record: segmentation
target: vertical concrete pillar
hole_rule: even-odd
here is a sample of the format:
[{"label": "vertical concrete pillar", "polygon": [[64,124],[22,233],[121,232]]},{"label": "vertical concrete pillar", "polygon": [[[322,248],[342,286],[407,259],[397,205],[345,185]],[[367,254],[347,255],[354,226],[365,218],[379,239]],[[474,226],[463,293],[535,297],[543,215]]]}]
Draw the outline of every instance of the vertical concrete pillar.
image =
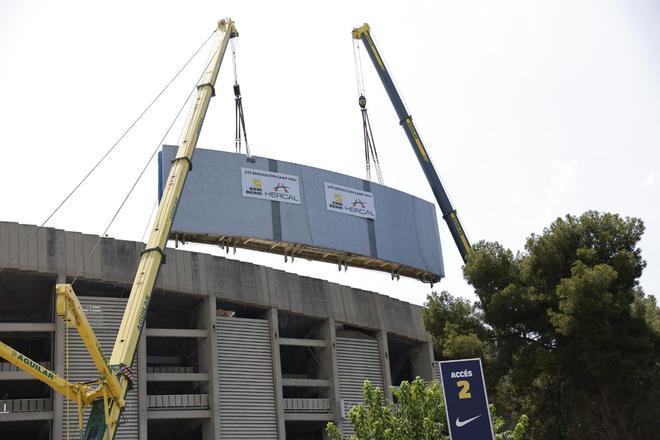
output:
[{"label": "vertical concrete pillar", "polygon": [[[65,377],[64,345],[65,341],[65,328],[64,321],[57,316],[55,309],[55,300],[53,300],[53,318],[55,321],[55,333],[53,339],[52,353],[53,371],[61,377]],[[52,440],[61,440],[64,426],[64,396],[51,390],[54,419],[51,425],[52,435]],[[66,276],[63,274],[59,274],[56,280],[56,284],[66,283]],[[55,294],[53,291],[53,296],[55,299]]]},{"label": "vertical concrete pillar", "polygon": [[341,406],[338,369],[337,362],[336,333],[335,319],[329,319],[321,324],[319,330],[320,337],[326,342],[326,348],[322,351],[321,360],[321,374],[330,381],[329,397],[333,414],[334,423],[339,427],[341,420]]},{"label": "vertical concrete pillar", "polygon": [[200,307],[198,315],[198,328],[207,329],[207,337],[198,339],[198,356],[199,372],[209,374],[209,380],[205,390],[209,397],[209,404],[210,416],[209,420],[202,423],[203,439],[206,440],[220,439],[219,401],[217,353],[217,334],[215,325],[216,321],[216,296],[210,295],[205,299]]},{"label": "vertical concrete pillar", "polygon": [[137,371],[138,385],[138,424],[139,440],[147,440],[148,436],[148,406],[147,383],[147,349],[146,324],[144,330],[143,330],[137,347],[138,353]]},{"label": "vertical concrete pillar", "polygon": [[383,394],[387,400],[392,400],[392,393],[391,391],[392,383],[390,367],[389,350],[386,330],[382,329],[376,333],[379,347],[382,380],[383,382]]},{"label": "vertical concrete pillar", "polygon": [[410,350],[410,358],[413,377],[420,377],[427,381],[431,381],[434,377],[433,372],[433,364],[434,358],[432,344],[429,342],[424,342]]},{"label": "vertical concrete pillar", "polygon": [[267,317],[270,325],[270,333],[272,356],[275,401],[277,422],[278,440],[286,440],[286,433],[284,413],[283,391],[282,380],[281,360],[279,338],[279,325],[278,312],[277,308],[270,308],[267,313]]}]

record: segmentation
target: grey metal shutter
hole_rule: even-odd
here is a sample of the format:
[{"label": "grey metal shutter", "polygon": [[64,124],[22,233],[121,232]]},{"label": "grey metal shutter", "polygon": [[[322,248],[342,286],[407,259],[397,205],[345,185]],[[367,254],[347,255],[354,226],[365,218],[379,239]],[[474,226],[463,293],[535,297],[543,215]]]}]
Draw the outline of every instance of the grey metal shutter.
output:
[{"label": "grey metal shutter", "polygon": [[378,342],[374,339],[365,339],[337,337],[336,342],[340,400],[342,400],[342,419],[341,428],[344,435],[350,435],[354,433],[352,426],[348,418],[348,411],[356,404],[363,402],[363,386],[365,380],[369,380],[373,386],[383,389],[383,384]]},{"label": "grey metal shutter", "polygon": [[[108,360],[113,348],[127,301],[126,299],[103,297],[80,297],[78,298]],[[70,328],[69,333],[69,373],[68,380],[75,383],[93,380],[98,378],[98,373],[90,357],[75,328]],[[137,440],[139,431],[138,410],[137,380],[133,389],[126,395],[126,406],[120,419],[120,424],[114,440]],[[66,398],[63,403],[64,407],[64,416],[62,438],[66,438],[66,421],[68,416],[69,424],[69,431],[73,440],[79,438],[77,407],[75,403],[70,400],[67,414]],[[131,369],[137,378],[137,355]],[[88,408],[83,415],[85,423],[90,412]],[[63,352],[64,347],[60,347]]]},{"label": "grey metal shutter", "polygon": [[218,317],[216,323],[218,350],[219,388],[219,409],[221,440],[272,440],[277,439],[277,423],[275,401],[272,356],[269,321],[254,319]]},{"label": "grey metal shutter", "polygon": [[433,377],[439,384],[443,384],[442,383],[440,368],[440,364],[438,361],[434,361],[433,364]]}]

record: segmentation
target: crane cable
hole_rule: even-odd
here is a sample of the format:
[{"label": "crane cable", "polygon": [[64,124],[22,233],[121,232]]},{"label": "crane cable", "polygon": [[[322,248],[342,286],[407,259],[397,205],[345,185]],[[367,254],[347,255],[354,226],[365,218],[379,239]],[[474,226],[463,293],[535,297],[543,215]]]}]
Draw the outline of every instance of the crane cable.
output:
[{"label": "crane cable", "polygon": [[236,44],[235,40],[238,38],[234,38],[230,40],[231,45],[233,69],[234,81],[233,89],[235,97],[235,147],[236,153],[242,153],[242,140],[245,140],[246,157],[250,160],[251,156],[247,136],[242,101],[242,97],[237,75],[236,48]]},{"label": "crane cable", "polygon": [[359,41],[353,39],[353,51],[356,74],[356,80],[359,97],[358,102],[361,112],[363,133],[365,152],[366,180],[371,180],[371,162],[373,162],[377,177],[378,183],[383,184],[384,182],[375,142],[366,105],[367,101],[365,96],[364,87],[364,82],[360,52]]},{"label": "crane cable", "polygon": [[71,283],[72,287],[87,263],[103,239],[123,208],[135,189],[152,161],[160,149],[166,138],[195,92],[205,73],[210,66],[213,60],[212,55],[195,84],[191,90],[167,129],[146,162],[144,166],[130,188],[104,230],[97,240],[95,244],[79,268]]},{"label": "crane cable", "polygon": [[0,268],[0,274],[11,263],[37,234],[53,217],[101,164],[115,149],[118,145],[128,134],[159,99],[170,86],[197,55],[206,45],[216,33],[218,29],[215,29],[179,69],[176,73],[166,84],[155,97],[129,126],[116,140],[112,145],[95,164],[73,188],[68,194],[57,206],[28,237]]}]

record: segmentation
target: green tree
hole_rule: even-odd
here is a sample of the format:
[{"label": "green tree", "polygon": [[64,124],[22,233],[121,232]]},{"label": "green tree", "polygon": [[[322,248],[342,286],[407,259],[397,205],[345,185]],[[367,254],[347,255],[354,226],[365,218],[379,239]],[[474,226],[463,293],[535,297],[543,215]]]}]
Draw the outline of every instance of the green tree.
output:
[{"label": "green tree", "polygon": [[[449,440],[445,412],[444,402],[441,389],[436,381],[428,384],[419,378],[411,383],[404,381],[398,390],[392,390],[398,404],[385,400],[380,389],[374,387],[366,380],[364,386],[364,403],[354,406],[349,413],[349,419],[354,428],[355,434],[349,437],[343,437],[338,427],[332,423],[328,423],[327,430],[331,440]],[[495,415],[494,407],[490,407],[497,440],[524,440],[528,422],[527,417],[523,415],[512,431],[503,431],[505,423],[503,419]]]},{"label": "green tree", "polygon": [[448,292],[444,291],[439,294],[433,292],[428,299],[426,308],[423,315],[424,322],[427,329],[431,334],[434,347],[446,359],[470,358],[483,358],[487,349],[486,341],[490,333],[489,329],[484,325],[482,313],[476,305],[465,299],[452,297]]},{"label": "green tree", "polygon": [[[473,309],[470,314],[451,314],[451,304],[461,302],[447,294],[430,296],[424,322],[433,334],[436,349],[448,358],[464,354],[459,350],[446,350],[456,338],[452,333],[452,326],[458,326],[460,336],[478,335],[484,355],[488,381],[490,394],[509,419],[523,413],[530,414],[532,438],[540,439],[653,439],[660,430],[660,313],[653,297],[646,297],[637,283],[645,266],[638,244],[644,230],[643,223],[638,219],[589,211],[578,217],[570,216],[555,221],[539,235],[529,236],[524,252],[516,254],[494,242],[477,242],[464,268],[465,279],[474,287],[480,300],[477,304],[465,303],[460,310]],[[461,327],[467,316],[480,317],[483,333]]]}]

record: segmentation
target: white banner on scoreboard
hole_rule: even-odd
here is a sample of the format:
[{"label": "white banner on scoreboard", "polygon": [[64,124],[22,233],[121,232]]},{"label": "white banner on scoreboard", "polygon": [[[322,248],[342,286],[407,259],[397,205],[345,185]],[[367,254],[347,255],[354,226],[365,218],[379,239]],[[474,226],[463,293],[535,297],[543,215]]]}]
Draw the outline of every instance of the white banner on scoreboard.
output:
[{"label": "white banner on scoreboard", "polygon": [[326,182],[325,183],[325,190],[326,206],[327,210],[365,218],[376,219],[376,213],[373,194],[365,191],[349,188]]},{"label": "white banner on scoreboard", "polygon": [[284,174],[261,170],[245,168],[241,168],[242,186],[242,195],[245,197],[263,199],[288,203],[299,204],[301,203],[299,180],[298,176]]}]

